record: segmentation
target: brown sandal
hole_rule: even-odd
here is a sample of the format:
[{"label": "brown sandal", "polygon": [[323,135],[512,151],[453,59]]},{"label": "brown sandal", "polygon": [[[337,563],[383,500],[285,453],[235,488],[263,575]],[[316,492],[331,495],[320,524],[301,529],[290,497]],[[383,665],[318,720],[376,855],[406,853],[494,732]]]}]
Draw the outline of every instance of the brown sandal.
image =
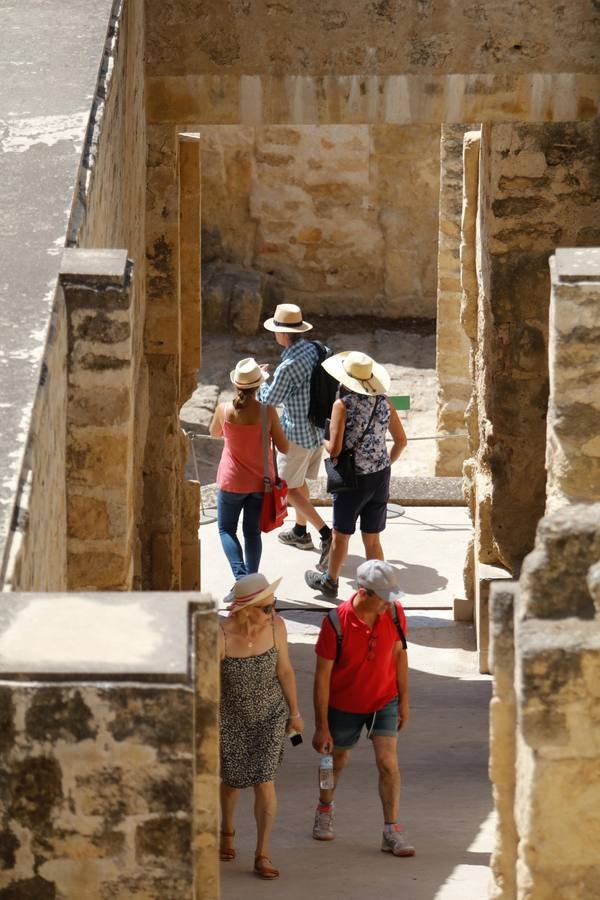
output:
[{"label": "brown sandal", "polygon": [[279,877],[279,870],[273,867],[271,860],[265,856],[259,856],[255,858],[254,873],[259,877],[266,879],[273,879]]},{"label": "brown sandal", "polygon": [[[222,861],[230,861],[234,859],[236,855],[235,849],[231,847],[225,847],[222,839],[221,841],[219,851],[219,859]],[[235,830],[231,832],[228,832],[221,830],[221,838],[231,838],[235,836]]]}]

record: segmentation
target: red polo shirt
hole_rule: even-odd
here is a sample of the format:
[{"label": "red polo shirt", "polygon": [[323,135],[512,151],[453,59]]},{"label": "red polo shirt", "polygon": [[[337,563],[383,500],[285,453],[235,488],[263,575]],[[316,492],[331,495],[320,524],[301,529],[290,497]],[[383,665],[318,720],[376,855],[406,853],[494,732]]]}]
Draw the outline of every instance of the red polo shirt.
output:
[{"label": "red polo shirt", "polygon": [[[377,617],[372,629],[356,615],[353,605],[354,594],[349,600],[340,605],[337,609],[343,636],[340,660],[333,667],[331,675],[329,705],[346,712],[367,713],[381,709],[398,694],[395,660],[392,652],[395,644],[399,639],[398,631],[388,609]],[[337,644],[336,633],[329,619],[325,617],[315,649],[317,655],[335,661]],[[401,604],[396,602],[400,624],[406,636],[406,617]],[[369,641],[373,650],[369,654]]]}]

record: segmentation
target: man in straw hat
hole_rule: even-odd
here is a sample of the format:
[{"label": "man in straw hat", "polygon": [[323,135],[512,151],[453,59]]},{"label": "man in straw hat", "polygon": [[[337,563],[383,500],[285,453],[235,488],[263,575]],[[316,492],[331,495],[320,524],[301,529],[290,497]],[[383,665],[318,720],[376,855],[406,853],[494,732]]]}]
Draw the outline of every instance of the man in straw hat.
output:
[{"label": "man in straw hat", "polygon": [[397,754],[398,731],[406,726],[409,720],[408,662],[406,648],[406,617],[400,601],[400,572],[387,562],[373,559],[360,564],[356,573],[358,589],[351,598],[325,617],[315,649],[317,661],[314,683],[315,730],[312,744],[317,753],[333,754],[334,788],[320,790],[312,834],[316,840],[329,841],[334,840],[334,792],[342,771],[349,761],[351,751],[358,741],[364,726],[372,743],[379,779],[379,788],[384,822],[381,849],[398,857],[415,855],[414,847],[397,821],[400,801],[400,773]]},{"label": "man in straw hat", "polygon": [[290,502],[296,509],[296,523],[292,529],[278,533],[282,544],[304,550],[314,549],[312,539],[307,530],[308,521],[319,531],[321,556],[318,565],[326,566],[331,543],[331,531],[310,501],[307,479],[317,478],[322,454],[324,431],[309,421],[310,387],[312,372],[320,360],[315,344],[304,338],[305,333],[312,329],[312,325],[304,321],[301,309],[293,304],[281,304],[276,307],[274,316],[264,322],[265,329],[274,333],[276,342],[282,347],[281,360],[269,384],[263,384],[258,395],[261,402],[284,407],[281,419],[284,432],[289,442],[288,453],[278,453],[278,470],[282,478],[287,482]]},{"label": "man in straw hat", "polygon": [[[344,351],[323,361],[322,365],[340,384],[340,396],[333,405],[329,437],[324,446],[334,461],[344,449],[353,449],[357,476],[355,489],[333,494],[333,539],[327,565],[305,573],[305,581],[309,587],[331,598],[336,598],[338,591],[338,577],[347,554],[349,541],[359,519],[366,559],[384,559],[379,533],[385,529],[389,496],[391,465],[400,455],[406,446],[407,439],[396,410],[386,395],[392,381],[385,367],[360,351]],[[392,447],[388,450],[386,439],[388,431],[392,438]]]}]

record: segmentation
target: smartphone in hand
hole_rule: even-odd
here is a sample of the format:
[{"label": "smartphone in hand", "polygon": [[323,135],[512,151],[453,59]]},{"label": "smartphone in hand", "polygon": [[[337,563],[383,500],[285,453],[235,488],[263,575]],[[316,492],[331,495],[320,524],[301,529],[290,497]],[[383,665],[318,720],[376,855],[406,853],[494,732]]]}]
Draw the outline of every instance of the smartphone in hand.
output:
[{"label": "smartphone in hand", "polygon": [[302,743],[303,741],[302,735],[299,733],[295,733],[291,735],[290,736],[291,745],[296,746]]},{"label": "smartphone in hand", "polygon": [[325,420],[324,429],[324,439],[329,441],[330,437],[330,420],[329,418]]}]

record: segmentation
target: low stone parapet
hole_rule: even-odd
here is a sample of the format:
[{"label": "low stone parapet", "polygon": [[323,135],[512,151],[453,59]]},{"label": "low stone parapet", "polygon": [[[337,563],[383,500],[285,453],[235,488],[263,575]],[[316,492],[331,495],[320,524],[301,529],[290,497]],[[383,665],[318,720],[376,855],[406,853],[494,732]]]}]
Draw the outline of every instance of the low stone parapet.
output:
[{"label": "low stone parapet", "polygon": [[218,896],[217,830],[217,709],[216,612],[211,598],[198,594],[14,594],[7,597],[0,615],[0,766],[2,776],[0,896],[83,900],[145,898],[149,900],[212,900]]}]

